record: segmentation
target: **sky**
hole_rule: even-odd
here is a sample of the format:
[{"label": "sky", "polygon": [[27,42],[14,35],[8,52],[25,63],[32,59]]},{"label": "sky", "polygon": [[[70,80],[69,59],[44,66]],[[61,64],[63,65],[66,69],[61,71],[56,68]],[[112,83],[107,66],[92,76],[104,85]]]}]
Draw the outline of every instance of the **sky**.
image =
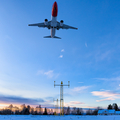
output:
[{"label": "sky", "polygon": [[56,31],[56,36],[63,38],[61,39],[47,39],[42,37],[50,35],[50,31],[46,28],[41,28],[30,26],[27,24],[39,23],[44,22],[45,19],[51,20],[51,14],[52,6],[55,1],[53,0],[24,0],[0,0],[0,106],[2,107],[6,105],[12,104],[16,105],[27,104],[36,106],[40,104],[44,107],[51,107],[56,103],[52,101],[60,98],[60,87],[56,86],[54,89],[54,81],[59,85],[63,80],[63,84],[68,84],[68,81],[70,81],[70,87],[64,87],[64,105],[66,106],[88,108],[93,108],[99,106],[105,108],[110,104],[117,103],[120,107],[120,6],[120,0],[67,0],[56,0],[58,7],[58,14],[57,19],[58,21],[63,20],[65,24],[78,28],[78,30],[60,30],[62,29]]}]

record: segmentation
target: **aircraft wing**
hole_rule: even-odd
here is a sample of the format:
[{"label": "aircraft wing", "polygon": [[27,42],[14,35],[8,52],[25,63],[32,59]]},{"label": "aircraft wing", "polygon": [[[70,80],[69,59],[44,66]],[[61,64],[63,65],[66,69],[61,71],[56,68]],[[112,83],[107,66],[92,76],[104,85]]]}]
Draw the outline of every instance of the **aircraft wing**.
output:
[{"label": "aircraft wing", "polygon": [[57,21],[57,25],[59,28],[66,29],[79,29],[75,27],[74,27],[64,24],[61,26],[59,21],[58,23]]},{"label": "aircraft wing", "polygon": [[34,26],[43,27],[47,27],[47,29],[50,25],[50,21],[51,22],[50,20],[46,26],[44,22],[42,23],[29,24],[27,25],[30,26]]}]

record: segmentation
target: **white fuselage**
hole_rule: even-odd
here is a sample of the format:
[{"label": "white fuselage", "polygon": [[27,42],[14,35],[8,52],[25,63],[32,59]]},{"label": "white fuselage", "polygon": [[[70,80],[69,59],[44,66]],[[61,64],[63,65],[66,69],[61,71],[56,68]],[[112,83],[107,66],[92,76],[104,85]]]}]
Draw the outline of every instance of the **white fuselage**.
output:
[{"label": "white fuselage", "polygon": [[54,38],[56,29],[57,23],[57,17],[55,17],[51,16],[51,37]]}]

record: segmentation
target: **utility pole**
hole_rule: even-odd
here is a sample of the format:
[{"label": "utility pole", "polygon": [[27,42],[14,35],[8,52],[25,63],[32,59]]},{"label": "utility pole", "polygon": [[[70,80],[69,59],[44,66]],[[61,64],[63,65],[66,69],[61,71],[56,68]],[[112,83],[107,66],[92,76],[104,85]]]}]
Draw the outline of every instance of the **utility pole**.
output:
[{"label": "utility pole", "polygon": [[70,84],[70,81],[68,81],[68,85],[63,85],[63,82],[61,80],[61,84],[55,84],[55,80],[54,83],[54,88],[56,86],[60,86],[60,115],[64,115],[64,105],[63,92],[63,86],[68,86],[69,88]]}]

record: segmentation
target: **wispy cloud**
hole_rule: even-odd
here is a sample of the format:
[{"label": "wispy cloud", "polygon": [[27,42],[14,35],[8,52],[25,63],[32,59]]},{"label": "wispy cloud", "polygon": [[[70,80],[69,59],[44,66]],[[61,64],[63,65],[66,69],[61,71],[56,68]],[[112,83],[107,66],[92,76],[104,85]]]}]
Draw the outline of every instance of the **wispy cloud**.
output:
[{"label": "wispy cloud", "polygon": [[[120,93],[116,93],[111,91],[95,91],[91,92],[93,95],[103,97],[114,97],[118,98],[117,95],[119,95],[120,95]],[[120,97],[120,96],[119,96],[119,97]]]},{"label": "wispy cloud", "polygon": [[39,70],[37,73],[37,75],[39,75],[44,74],[44,70]]},{"label": "wispy cloud", "polygon": [[105,98],[107,99],[96,100],[96,102],[108,101],[114,100],[116,99],[110,98]]},{"label": "wispy cloud", "polygon": [[78,87],[75,87],[71,89],[70,90],[67,94],[66,92],[66,95],[73,96],[75,96],[81,93],[86,93],[90,87],[93,87],[91,86],[82,86]]},{"label": "wispy cloud", "polygon": [[68,106],[72,107],[77,106],[75,107],[80,106],[84,104],[85,104],[85,103],[78,101],[71,101],[67,103],[65,103],[66,108]]},{"label": "wispy cloud", "polygon": [[16,104],[26,104],[35,105],[40,104],[46,102],[44,100],[40,98],[41,99],[37,99],[25,98],[17,96],[6,96],[0,95],[0,102],[3,103]]},{"label": "wispy cloud", "polygon": [[85,83],[83,82],[77,82],[80,83]]},{"label": "wispy cloud", "polygon": [[[60,55],[59,58],[63,58],[63,55]],[[64,49],[62,49],[61,52],[64,52]]]},{"label": "wispy cloud", "polygon": [[44,72],[44,75],[49,76],[47,77],[52,78],[54,76],[53,71],[54,70],[50,70],[46,72]]},{"label": "wispy cloud", "polygon": [[101,54],[101,60],[102,60],[108,57],[109,54],[110,56],[111,51],[106,51],[105,53]]},{"label": "wispy cloud", "polygon": [[[91,108],[95,109],[96,109],[96,107],[90,106],[84,106],[84,110],[86,110],[91,109],[89,108],[93,109]],[[85,109],[85,108],[86,108],[87,109]]]},{"label": "wispy cloud", "polygon": [[85,45],[87,48],[87,43],[85,41]]},{"label": "wispy cloud", "polygon": [[112,78],[94,78],[94,79],[107,81],[120,81],[120,76]]},{"label": "wispy cloud", "polygon": [[60,55],[59,58],[63,58],[63,55]]},{"label": "wispy cloud", "polygon": [[102,61],[106,59],[108,59],[109,60],[111,56],[112,51],[108,50],[109,51],[101,52],[103,51],[98,51],[95,55],[96,62],[97,61]]},{"label": "wispy cloud", "polygon": [[92,86],[82,86],[80,87],[76,87],[73,89],[72,90],[72,91],[77,92],[81,92],[91,87]]},{"label": "wispy cloud", "polygon": [[77,101],[70,101],[69,105],[70,104],[85,104],[85,103]]},{"label": "wispy cloud", "polygon": [[95,101],[99,102],[104,101],[108,101],[118,99],[120,99],[120,93],[114,92],[108,90],[106,91],[96,91],[90,92],[95,96],[99,96],[99,97],[104,99],[98,100]]},{"label": "wispy cloud", "polygon": [[62,49],[61,52],[64,52],[64,49]]},{"label": "wispy cloud", "polygon": [[106,89],[100,89],[102,91]]},{"label": "wispy cloud", "polygon": [[37,75],[44,75],[48,77],[49,78],[56,78],[60,75],[58,74],[53,72],[55,71],[51,70],[47,71],[41,70],[40,69],[37,73]]},{"label": "wispy cloud", "polygon": [[73,90],[73,91],[78,92],[82,91],[89,88],[91,86],[84,86],[80,87],[75,87]]}]

